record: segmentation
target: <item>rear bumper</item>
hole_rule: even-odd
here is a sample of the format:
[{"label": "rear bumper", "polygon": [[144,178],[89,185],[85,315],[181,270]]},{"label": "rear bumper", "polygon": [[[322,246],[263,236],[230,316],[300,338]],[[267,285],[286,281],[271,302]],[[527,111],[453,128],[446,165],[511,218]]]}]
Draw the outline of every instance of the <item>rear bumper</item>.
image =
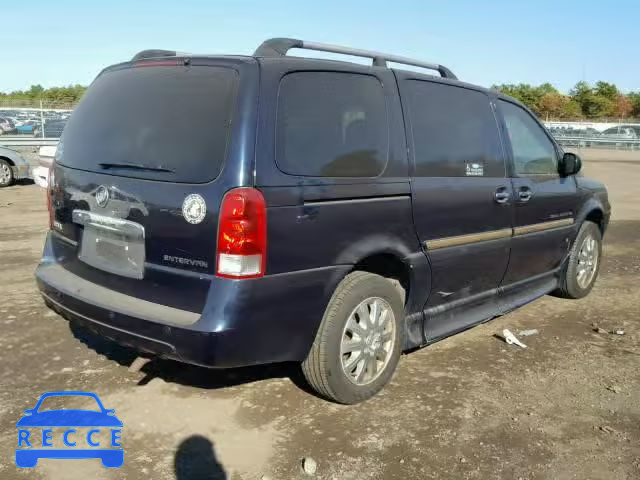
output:
[{"label": "rear bumper", "polygon": [[[67,319],[82,324],[102,336],[145,353],[203,366],[225,368],[304,359],[312,343],[329,299],[337,284],[349,270],[349,266],[330,267],[268,276],[259,279],[238,281],[213,277],[202,314],[181,310],[125,295],[88,281],[65,269],[59,258],[48,256],[45,246],[45,256],[36,270],[37,284],[48,306]],[[180,286],[176,285],[175,295],[180,295]]]},{"label": "rear bumper", "polygon": [[224,351],[216,345],[222,335],[172,327],[128,316],[88,304],[61,292],[38,279],[38,285],[47,306],[68,320],[84,326],[100,336],[143,353],[193,364],[211,367],[217,366],[222,367],[239,366],[243,363],[236,364],[230,359],[224,359]]},{"label": "rear bumper", "polygon": [[31,178],[31,166],[27,164],[22,164],[20,165],[12,166],[13,175],[16,180]]}]

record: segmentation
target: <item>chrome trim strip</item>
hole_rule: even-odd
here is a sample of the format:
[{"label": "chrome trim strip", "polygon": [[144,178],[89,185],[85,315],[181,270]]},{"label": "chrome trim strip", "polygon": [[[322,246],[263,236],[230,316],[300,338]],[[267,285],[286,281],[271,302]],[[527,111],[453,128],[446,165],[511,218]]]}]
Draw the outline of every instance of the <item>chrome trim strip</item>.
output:
[{"label": "chrome trim strip", "polygon": [[441,238],[440,239],[428,240],[424,242],[425,246],[429,249],[436,249],[462,245],[511,237],[512,235],[512,228],[507,228],[503,229],[470,234]]},{"label": "chrome trim strip", "polygon": [[553,229],[571,226],[574,224],[574,217],[561,219],[512,228],[508,228],[483,232],[447,237],[424,241],[423,243],[427,249],[431,250],[475,243],[523,235],[540,232]]},{"label": "chrome trim strip", "polygon": [[303,205],[306,206],[316,206],[338,204],[351,204],[355,203],[376,202],[397,200],[406,199],[406,200],[410,199],[410,195],[406,194],[407,195],[398,195],[378,197],[360,198],[353,199],[335,200],[327,200],[325,201],[321,200],[305,201]]},{"label": "chrome trim strip", "polygon": [[110,217],[84,210],[74,209],[72,213],[72,222],[82,225],[90,225],[97,228],[105,230],[119,232],[132,238],[141,239],[145,239],[145,231],[144,226],[134,222],[118,218]]},{"label": "chrome trim strip", "polygon": [[550,221],[527,225],[514,228],[514,236],[526,235],[526,234],[539,232],[557,228],[567,227],[573,225],[575,219],[571,217],[572,218],[568,218]]}]

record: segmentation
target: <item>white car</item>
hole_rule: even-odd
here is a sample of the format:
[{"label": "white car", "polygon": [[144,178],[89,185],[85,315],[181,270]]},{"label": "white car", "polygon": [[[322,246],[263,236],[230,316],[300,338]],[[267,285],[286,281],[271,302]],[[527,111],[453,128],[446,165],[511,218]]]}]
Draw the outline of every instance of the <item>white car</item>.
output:
[{"label": "white car", "polygon": [[601,133],[605,135],[621,139],[634,139],[638,138],[638,134],[634,128],[626,126],[617,126],[606,129]]},{"label": "white car", "polygon": [[39,186],[47,189],[48,183],[48,177],[49,171],[54,159],[57,147],[55,146],[42,146],[39,150],[39,161],[40,165],[32,169],[32,174],[34,182]]}]

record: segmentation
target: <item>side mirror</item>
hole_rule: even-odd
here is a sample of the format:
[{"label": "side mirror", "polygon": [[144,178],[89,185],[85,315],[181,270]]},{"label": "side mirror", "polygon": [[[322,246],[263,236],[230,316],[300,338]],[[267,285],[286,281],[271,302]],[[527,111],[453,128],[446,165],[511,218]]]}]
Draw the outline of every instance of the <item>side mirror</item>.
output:
[{"label": "side mirror", "polygon": [[582,163],[580,158],[577,154],[566,152],[568,153],[564,153],[563,157],[559,165],[559,171],[560,175],[565,176],[574,175],[578,173],[581,169]]},{"label": "side mirror", "polygon": [[34,409],[25,409],[24,412],[26,414],[32,414],[34,413]]}]

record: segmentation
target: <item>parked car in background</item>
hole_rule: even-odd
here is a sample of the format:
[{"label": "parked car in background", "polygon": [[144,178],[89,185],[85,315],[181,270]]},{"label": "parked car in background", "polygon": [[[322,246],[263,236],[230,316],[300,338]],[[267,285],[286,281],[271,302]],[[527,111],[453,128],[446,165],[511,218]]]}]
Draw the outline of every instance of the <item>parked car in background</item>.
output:
[{"label": "parked car in background", "polygon": [[551,127],[549,130],[552,135],[557,136],[570,136],[574,137],[589,136],[595,134],[593,133],[598,131],[592,128],[588,129],[584,128],[562,127]]},{"label": "parked car in background", "polygon": [[15,131],[15,123],[10,118],[6,117],[0,117],[0,135],[14,133]]},{"label": "parked car in background", "polygon": [[626,125],[621,125],[613,127],[607,129],[602,132],[602,135],[610,136],[614,136],[621,139],[633,139],[640,138],[640,126]]},{"label": "parked car in background", "polygon": [[31,177],[31,169],[29,163],[17,152],[11,149],[4,147],[0,147],[0,188],[10,186],[17,180]]},{"label": "parked car in background", "polygon": [[35,135],[40,127],[40,122],[33,120],[28,120],[16,125],[16,134],[30,134]]},{"label": "parked car in background", "polygon": [[[252,56],[187,55],[157,50],[142,51],[129,61],[102,70],[70,118],[53,164],[47,198],[50,228],[36,276],[44,301],[54,311],[111,339],[144,352],[197,365],[222,368],[290,361],[298,361],[309,384],[323,397],[349,405],[372,397],[390,381],[402,352],[421,347],[508,312],[548,293],[567,298],[584,298],[596,282],[610,209],[605,186],[580,174],[580,157],[563,151],[532,112],[511,96],[459,81],[447,67],[380,53],[290,39],[265,41]],[[296,47],[366,57],[372,65],[285,55]],[[429,74],[389,66],[388,62],[424,67]]]},{"label": "parked car in background", "polygon": [[49,171],[52,166],[57,148],[57,146],[41,146],[39,150],[39,165],[32,169],[32,175],[35,183],[43,188],[47,188],[48,184]]},{"label": "parked car in background", "polygon": [[[60,138],[67,122],[66,120],[45,120],[44,127],[38,126],[34,132],[34,136],[38,137],[51,138]],[[43,135],[42,130],[45,130]]]}]

